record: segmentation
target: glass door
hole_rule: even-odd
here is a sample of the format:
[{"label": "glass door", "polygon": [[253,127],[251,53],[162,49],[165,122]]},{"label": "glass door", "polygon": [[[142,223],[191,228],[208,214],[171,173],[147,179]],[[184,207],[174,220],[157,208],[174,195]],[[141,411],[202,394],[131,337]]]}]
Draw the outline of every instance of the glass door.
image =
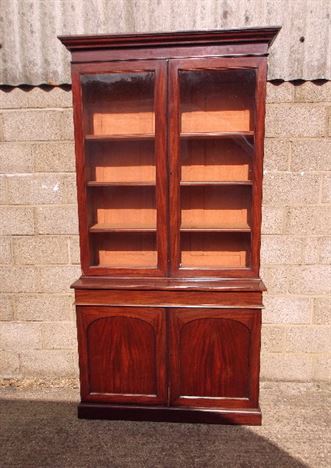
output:
[{"label": "glass door", "polygon": [[82,144],[84,165],[80,169],[79,191],[82,195],[80,210],[82,249],[82,263],[86,272],[91,274],[134,275],[161,275],[165,273],[167,251],[165,230],[166,226],[165,184],[163,180],[166,173],[165,167],[166,107],[165,64],[155,61],[134,64],[133,62],[89,65],[80,69]]},{"label": "glass door", "polygon": [[171,202],[170,211],[173,215],[172,240],[172,273],[179,276],[218,276],[223,273],[227,276],[249,276],[257,266],[257,245],[259,233],[259,213],[254,208],[254,197],[258,197],[257,170],[257,110],[256,106],[257,66],[245,66],[245,59],[212,59],[199,59],[177,60],[172,62],[170,72],[171,130],[174,136],[170,150],[171,158]]}]

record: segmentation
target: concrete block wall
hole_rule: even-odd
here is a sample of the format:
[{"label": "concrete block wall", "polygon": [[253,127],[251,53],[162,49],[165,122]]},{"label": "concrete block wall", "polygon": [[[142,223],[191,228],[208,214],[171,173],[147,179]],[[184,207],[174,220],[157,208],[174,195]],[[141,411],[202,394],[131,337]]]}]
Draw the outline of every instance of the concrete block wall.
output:
[{"label": "concrete block wall", "polygon": [[293,380],[306,381],[331,379],[331,315],[330,311],[331,299],[331,218],[330,189],[331,151],[331,82],[319,83],[306,82],[296,86],[291,83],[273,84],[268,82],[264,175],[262,244],[261,249],[262,277],[269,288],[264,300],[265,306],[262,339],[262,377],[266,380]]},{"label": "concrete block wall", "polygon": [[77,219],[71,92],[58,88],[24,90],[16,88],[0,92],[0,236],[0,376],[12,378],[30,377],[43,378],[65,378],[77,376],[76,336],[72,292],[69,288],[71,282],[79,276],[78,228]]},{"label": "concrete block wall", "polygon": [[[70,378],[78,375],[73,299],[69,286],[80,274],[75,184],[71,92],[60,88],[33,88],[28,91],[16,88],[0,90],[0,378]],[[267,284],[262,341],[262,379],[267,380],[289,380],[306,381],[331,379],[330,353],[331,333],[330,293],[331,285],[331,189],[330,185],[331,153],[331,82],[317,83],[307,82],[299,85],[288,83],[277,84],[268,83],[266,129],[262,251],[262,277]]]}]

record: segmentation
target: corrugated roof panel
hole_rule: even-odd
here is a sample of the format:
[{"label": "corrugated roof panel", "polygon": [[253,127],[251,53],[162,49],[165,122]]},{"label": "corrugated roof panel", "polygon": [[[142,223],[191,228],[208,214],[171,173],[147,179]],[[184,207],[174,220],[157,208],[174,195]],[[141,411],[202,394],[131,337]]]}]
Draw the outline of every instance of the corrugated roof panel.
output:
[{"label": "corrugated roof panel", "polygon": [[0,39],[2,46],[0,50],[0,83],[10,85],[29,84],[33,85],[70,83],[69,62],[69,54],[57,39],[57,35],[86,34],[106,34],[140,32],[235,28],[240,27],[282,25],[282,29],[270,51],[269,72],[269,79],[296,80],[331,79],[331,0],[144,0],[0,0]]}]

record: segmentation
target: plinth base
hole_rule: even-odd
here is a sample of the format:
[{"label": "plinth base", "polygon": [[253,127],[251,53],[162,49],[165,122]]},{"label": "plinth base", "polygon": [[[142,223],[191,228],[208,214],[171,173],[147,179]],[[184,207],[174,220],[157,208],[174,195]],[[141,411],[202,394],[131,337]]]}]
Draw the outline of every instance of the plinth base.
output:
[{"label": "plinth base", "polygon": [[229,425],[261,425],[262,417],[260,408],[254,409],[242,409],[238,410],[193,408],[176,408],[149,406],[126,406],[90,403],[81,402],[78,406],[78,417],[82,419],[130,420],[133,421],[153,421],[166,422],[189,423],[228,424]]}]

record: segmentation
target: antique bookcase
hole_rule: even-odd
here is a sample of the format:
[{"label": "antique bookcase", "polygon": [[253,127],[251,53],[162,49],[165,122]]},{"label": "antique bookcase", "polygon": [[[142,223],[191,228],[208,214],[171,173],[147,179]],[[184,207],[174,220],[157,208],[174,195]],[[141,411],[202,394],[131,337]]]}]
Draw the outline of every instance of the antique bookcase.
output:
[{"label": "antique bookcase", "polygon": [[261,424],[261,414],[258,401],[262,294],[265,287],[259,276],[259,263],[266,72],[268,47],[280,28],[270,27],[238,30],[99,36],[73,36],[59,38],[72,54],[72,79],[82,277],[73,284],[77,316],[81,396],[78,412],[80,418],[93,418],[199,422],[241,424]]}]

